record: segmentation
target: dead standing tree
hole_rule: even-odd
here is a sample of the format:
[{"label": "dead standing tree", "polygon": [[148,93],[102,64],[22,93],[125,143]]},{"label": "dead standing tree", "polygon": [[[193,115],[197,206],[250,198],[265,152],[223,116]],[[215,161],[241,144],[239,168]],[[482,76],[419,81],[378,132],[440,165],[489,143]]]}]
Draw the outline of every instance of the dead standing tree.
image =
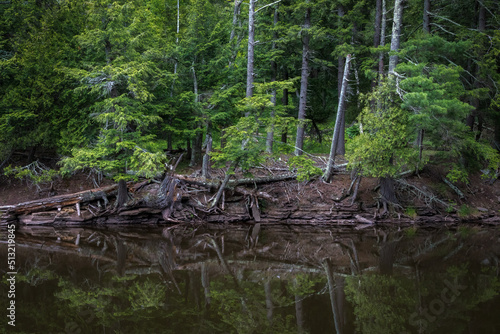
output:
[{"label": "dead standing tree", "polygon": [[349,54],[346,58],[344,69],[344,74],[343,78],[340,98],[338,106],[336,121],[333,135],[329,157],[326,170],[323,176],[323,180],[329,182],[333,173],[334,162],[339,141],[342,122],[344,118],[344,114],[345,110],[344,106],[345,104],[347,91],[349,71],[350,69],[351,55]]}]

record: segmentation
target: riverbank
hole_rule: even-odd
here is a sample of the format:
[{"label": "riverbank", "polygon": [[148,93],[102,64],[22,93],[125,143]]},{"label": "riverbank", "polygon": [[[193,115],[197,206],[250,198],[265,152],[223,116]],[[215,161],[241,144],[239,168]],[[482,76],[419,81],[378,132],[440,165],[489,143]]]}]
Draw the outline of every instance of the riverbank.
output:
[{"label": "riverbank", "polygon": [[317,179],[300,182],[283,165],[265,166],[252,170],[252,178],[237,173],[216,207],[209,207],[222,178],[222,171],[213,171],[213,179],[203,180],[194,173],[188,175],[172,174],[165,180],[157,180],[128,183],[129,199],[125,206],[117,208],[114,203],[117,190],[113,182],[105,179],[101,181],[100,188],[96,188],[91,176],[80,173],[68,179],[58,179],[41,191],[18,180],[2,178],[1,182],[0,199],[3,223],[11,221],[26,225],[40,225],[109,224],[155,224],[193,222],[226,223],[240,222],[270,224],[311,225],[352,225],[362,229],[374,224],[396,224],[401,225],[424,224],[449,224],[472,221],[495,225],[500,223],[500,182],[484,179],[477,175],[471,175],[469,184],[449,184],[444,181],[444,172],[433,166],[427,167],[417,175],[410,175],[396,182],[399,203],[384,212],[379,200],[377,179],[365,178],[361,180],[355,201],[351,201],[355,185],[346,171],[338,170],[330,184]]}]

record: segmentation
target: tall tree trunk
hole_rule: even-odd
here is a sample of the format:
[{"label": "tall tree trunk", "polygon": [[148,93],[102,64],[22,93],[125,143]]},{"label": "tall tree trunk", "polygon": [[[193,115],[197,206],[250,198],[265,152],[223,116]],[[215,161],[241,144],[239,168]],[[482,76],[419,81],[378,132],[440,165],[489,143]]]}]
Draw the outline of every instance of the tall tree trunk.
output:
[{"label": "tall tree trunk", "polygon": [[[402,26],[403,12],[403,4],[404,0],[395,0],[395,4],[394,11],[392,32],[391,41],[391,45],[390,49],[391,53],[399,51],[400,45],[400,39]],[[399,56],[392,53],[389,58],[389,74],[394,73],[395,68],[398,62]]]},{"label": "tall tree trunk", "polygon": [[309,30],[311,26],[311,9],[309,6],[306,10],[304,25],[303,30],[303,36],[302,40],[303,44],[302,65],[301,74],[301,81],[300,96],[298,117],[298,121],[295,147],[295,155],[301,155],[303,147],[304,139],[304,135],[307,101],[307,94],[309,70],[309,43],[310,39]]},{"label": "tall tree trunk", "polygon": [[430,16],[429,14],[431,10],[431,0],[424,0],[423,19],[423,28],[424,32],[429,34],[430,32]]},{"label": "tall tree trunk", "polygon": [[[386,20],[386,0],[382,0],[382,10],[381,25],[380,46],[384,46],[385,45],[385,41],[386,35],[385,37],[386,25],[387,21]],[[378,68],[378,72],[379,78],[384,75],[384,53],[380,51],[379,55]]]},{"label": "tall tree trunk", "polygon": [[202,177],[206,179],[211,177],[210,176],[210,153],[212,149],[212,137],[211,122],[207,121],[206,143],[206,148],[205,153],[203,157],[202,168]]},{"label": "tall tree trunk", "polygon": [[202,158],[202,154],[203,134],[201,128],[201,124],[197,123],[197,127],[195,130],[195,135],[192,141],[191,158],[189,166],[193,167],[199,164]]},{"label": "tall tree trunk", "polygon": [[[202,150],[203,138],[202,125],[198,122],[195,135],[193,142],[191,154],[190,166],[196,166],[202,159]],[[194,102],[197,104],[199,103],[198,84],[195,70],[193,65],[191,69],[193,73],[193,87],[195,98]]]},{"label": "tall tree trunk", "polygon": [[381,37],[381,33],[382,13],[382,0],[376,0],[376,7],[375,18],[374,29],[375,29],[374,33],[374,37],[373,44],[375,48],[379,46],[380,45]]},{"label": "tall tree trunk", "polygon": [[494,122],[494,141],[495,147],[500,153],[500,111],[498,110],[496,110],[496,116]]},{"label": "tall tree trunk", "polygon": [[[474,131],[475,118],[477,117],[478,121],[478,132],[476,135],[476,140],[479,140],[481,135],[483,123],[483,116],[480,109],[480,100],[477,98],[473,98],[471,104],[474,108],[468,116],[466,120],[467,125],[471,131]],[[479,32],[484,32],[486,25],[486,10],[482,2],[478,0],[478,21],[477,26]],[[474,89],[478,89],[481,88],[480,67],[476,63],[475,75],[476,73],[476,78],[473,85]],[[480,50],[479,58],[483,56],[483,52]]]},{"label": "tall tree trunk", "polygon": [[[376,0],[376,8],[375,15],[374,30],[375,28],[374,35],[373,44],[374,48],[378,47],[380,45],[381,39],[381,34],[382,12],[382,0]],[[374,89],[377,83],[377,78],[376,78],[372,80],[371,86],[372,90]],[[377,63],[375,66],[375,72],[378,68],[378,64]]]},{"label": "tall tree trunk", "polygon": [[[288,89],[284,88],[283,91],[282,104],[285,108],[287,107],[289,103],[288,94],[289,94]],[[288,126],[285,126],[282,130],[281,138],[281,142],[286,144],[287,143],[288,133]],[[287,67],[285,65],[283,72],[283,78],[285,81],[289,79]]]},{"label": "tall tree trunk", "polygon": [[[338,139],[336,149],[336,153],[340,155],[345,155],[345,116],[345,104],[342,104],[343,111],[341,111],[340,128],[338,132]],[[338,63],[338,96],[339,104],[340,106],[340,101],[342,97],[342,89],[344,74],[344,67],[345,61],[343,56],[339,56]],[[344,17],[345,13],[344,7],[341,5],[339,5],[338,10],[339,23],[339,27],[341,27],[342,19]]]},{"label": "tall tree trunk", "polygon": [[235,36],[235,31],[239,14],[240,10],[240,5],[241,7],[242,0],[235,0],[234,3],[234,7],[232,23],[232,29],[230,35],[230,42],[232,42]]},{"label": "tall tree trunk", "polygon": [[[249,98],[253,96],[254,69],[254,48],[255,40],[254,42],[255,34],[255,25],[254,21],[255,13],[255,0],[249,0],[248,35],[248,40],[247,63],[247,71],[246,94],[246,98]],[[249,117],[249,111],[244,115]]]},{"label": "tall tree trunk", "polygon": [[[277,101],[276,96],[277,96],[277,92],[276,88],[273,88],[272,92],[271,101],[272,105],[273,103],[273,108],[270,115],[271,121],[270,129],[267,133],[266,144],[266,151],[271,154],[272,152],[274,137],[275,109],[277,105]],[[271,62],[271,82],[276,81],[277,73],[278,67],[277,69],[277,64],[273,59]],[[278,37],[276,30],[273,33],[272,51],[276,50],[276,41]],[[274,20],[273,24],[276,28],[278,21],[278,6],[277,4],[274,13]]]},{"label": "tall tree trunk", "polygon": [[[177,0],[177,19],[176,24],[177,22],[176,29],[176,45],[177,47],[179,42],[180,14],[180,5],[179,0]],[[171,90],[170,95],[172,98],[174,89],[175,83],[175,75],[177,74],[177,70],[178,64],[177,60],[175,60],[174,67],[174,78],[172,82]]]},{"label": "tall tree trunk", "polygon": [[[430,34],[430,22],[431,0],[424,0],[423,17],[423,30],[425,34]],[[417,145],[419,152],[419,156],[418,163],[420,164],[422,160],[423,150],[423,143],[425,132],[424,128],[419,128],[417,134]]]},{"label": "tall tree trunk", "polygon": [[349,72],[351,59],[351,55],[347,55],[345,63],[344,73],[339,102],[337,113],[336,122],[334,131],[332,139],[331,148],[326,170],[322,178],[327,182],[329,182],[332,176],[335,157],[340,136],[339,135],[341,128],[342,119],[344,118],[343,114],[345,109],[344,107],[347,90]]}]

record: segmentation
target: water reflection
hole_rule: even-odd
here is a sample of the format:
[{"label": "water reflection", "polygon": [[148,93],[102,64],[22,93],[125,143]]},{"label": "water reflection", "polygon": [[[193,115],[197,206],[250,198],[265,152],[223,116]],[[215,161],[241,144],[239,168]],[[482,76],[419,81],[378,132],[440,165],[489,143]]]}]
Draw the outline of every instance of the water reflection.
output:
[{"label": "water reflection", "polygon": [[[499,263],[500,249],[500,234],[498,230],[473,227],[462,227],[456,230],[428,231],[411,228],[405,230],[373,229],[358,231],[352,229],[284,228],[241,225],[227,228],[188,226],[168,228],[76,228],[24,227],[18,230],[16,237],[18,270],[16,293],[16,331],[30,333],[472,333],[500,333]],[[4,274],[1,295],[3,305],[7,305],[7,287]],[[6,259],[6,243],[1,243],[1,259]],[[3,320],[4,330],[12,331]]]}]

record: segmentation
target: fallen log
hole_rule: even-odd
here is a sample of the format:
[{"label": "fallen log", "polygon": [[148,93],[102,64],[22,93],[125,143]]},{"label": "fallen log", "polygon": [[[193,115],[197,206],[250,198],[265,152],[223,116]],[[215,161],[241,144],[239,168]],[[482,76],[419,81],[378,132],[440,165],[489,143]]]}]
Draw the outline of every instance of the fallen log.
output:
[{"label": "fallen log", "polygon": [[17,215],[26,214],[43,211],[50,209],[56,209],[80,203],[89,202],[94,200],[103,199],[107,205],[107,197],[117,190],[117,184],[114,185],[88,190],[76,193],[61,195],[25,202],[12,206],[8,209],[8,213]]},{"label": "fallen log", "polygon": [[[283,181],[296,179],[297,175],[294,173],[288,173],[290,174],[275,175],[263,177],[247,178],[238,179],[234,180],[229,180],[226,188],[232,188],[236,187],[240,185],[250,185],[267,183]],[[199,178],[194,178],[182,175],[176,174],[172,176],[189,184],[200,186],[211,189],[211,190],[219,188],[221,184],[221,180],[203,180]]]}]

